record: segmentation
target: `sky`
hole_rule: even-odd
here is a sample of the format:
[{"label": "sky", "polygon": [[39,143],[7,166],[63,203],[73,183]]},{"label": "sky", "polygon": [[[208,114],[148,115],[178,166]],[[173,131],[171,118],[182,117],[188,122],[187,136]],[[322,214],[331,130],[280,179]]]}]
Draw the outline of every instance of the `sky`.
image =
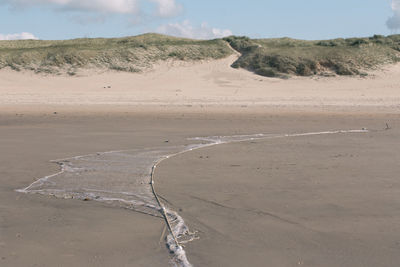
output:
[{"label": "sky", "polygon": [[202,39],[210,39],[223,37],[231,35],[243,35],[255,38],[265,38],[288,37],[300,39],[316,40],[343,37],[356,37],[371,36],[375,34],[387,35],[400,32],[400,0],[245,0],[89,0],[0,0],[0,40],[29,39],[55,40],[88,37],[115,37],[130,36],[150,32],[154,32],[183,37]]}]

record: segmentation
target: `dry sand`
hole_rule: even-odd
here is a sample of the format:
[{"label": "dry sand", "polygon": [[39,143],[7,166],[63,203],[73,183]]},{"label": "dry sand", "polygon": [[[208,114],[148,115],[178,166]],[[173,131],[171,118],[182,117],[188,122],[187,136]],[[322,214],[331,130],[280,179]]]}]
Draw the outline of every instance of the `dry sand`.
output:
[{"label": "dry sand", "polygon": [[206,107],[224,105],[246,107],[274,107],[321,108],[342,106],[354,109],[364,107],[374,107],[391,111],[400,109],[400,93],[398,89],[400,82],[400,65],[389,66],[386,70],[373,73],[367,78],[342,77],[330,78],[296,78],[285,80],[261,77],[241,69],[234,69],[230,67],[237,57],[232,56],[225,59],[197,64],[184,63],[178,64],[172,62],[160,64],[152,71],[142,74],[138,74],[107,72],[101,74],[79,77],[68,77],[40,76],[29,72],[21,73],[5,70],[0,71],[0,105],[22,104],[29,105],[93,105],[164,106],[183,106]]},{"label": "dry sand", "polygon": [[[168,140],[172,144],[184,144],[187,137],[261,133],[287,133],[369,128],[372,132],[365,134],[301,137],[230,144],[201,149],[172,158],[162,163],[156,173],[156,187],[171,207],[182,215],[192,230],[198,230],[200,239],[187,245],[188,258],[196,266],[395,266],[400,262],[400,200],[398,174],[400,170],[399,113],[400,97],[400,67],[393,66],[384,72],[377,72],[373,78],[335,78],[278,80],[262,78],[240,70],[229,69],[232,58],[198,65],[175,66],[170,70],[167,63],[146,74],[107,73],[88,77],[46,77],[0,70],[0,266],[168,266],[170,257],[160,238],[164,225],[161,219],[130,211],[109,207],[104,204],[17,193],[15,189],[25,187],[37,178],[56,172],[59,168],[49,160],[94,152],[154,146]],[[387,121],[392,129],[383,132]]]}]

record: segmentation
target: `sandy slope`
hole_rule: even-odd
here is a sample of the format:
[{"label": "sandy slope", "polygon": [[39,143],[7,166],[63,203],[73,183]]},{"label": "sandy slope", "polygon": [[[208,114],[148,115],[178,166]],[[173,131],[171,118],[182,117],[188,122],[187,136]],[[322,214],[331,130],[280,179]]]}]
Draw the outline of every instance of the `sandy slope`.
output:
[{"label": "sandy slope", "polygon": [[193,63],[165,62],[160,64],[152,71],[142,74],[136,74],[108,72],[81,77],[66,77],[42,76],[29,73],[20,73],[7,70],[0,71],[0,104],[91,104],[138,105],[169,105],[218,106],[222,104],[242,106],[289,106],[293,107],[340,106],[351,106],[400,108],[400,92],[398,88],[400,83],[400,65],[388,66],[385,71],[376,72],[367,78],[348,77],[328,78],[294,78],[287,80],[271,79],[255,75],[247,71],[234,69],[229,66],[238,57],[234,55],[225,59],[200,63]]}]

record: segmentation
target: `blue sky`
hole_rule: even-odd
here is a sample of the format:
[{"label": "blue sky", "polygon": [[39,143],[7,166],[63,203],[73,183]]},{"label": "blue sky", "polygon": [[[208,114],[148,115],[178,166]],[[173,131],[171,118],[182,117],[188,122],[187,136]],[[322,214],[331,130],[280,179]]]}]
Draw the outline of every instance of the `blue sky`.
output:
[{"label": "blue sky", "polygon": [[249,0],[245,1],[235,0],[86,0],[0,0],[0,39],[21,39],[28,38],[51,39],[67,39],[85,37],[115,37],[133,35],[149,32],[157,32],[186,37],[208,39],[232,34],[239,35],[245,35],[256,38],[267,37],[290,37],[304,39],[324,39],[340,37],[369,36],[375,34],[387,35],[397,31],[400,27],[400,0],[279,0]]}]

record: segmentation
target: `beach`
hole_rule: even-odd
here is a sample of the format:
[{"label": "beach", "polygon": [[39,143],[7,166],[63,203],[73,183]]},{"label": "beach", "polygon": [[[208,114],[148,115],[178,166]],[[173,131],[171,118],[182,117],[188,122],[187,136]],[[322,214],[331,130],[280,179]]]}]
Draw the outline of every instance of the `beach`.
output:
[{"label": "beach", "polygon": [[366,78],[296,78],[285,80],[263,78],[242,70],[230,69],[233,58],[197,64],[166,63],[145,74],[106,73],[80,77],[46,76],[6,71],[0,71],[0,146],[2,150],[0,157],[0,266],[170,266],[171,257],[165,245],[163,233],[165,225],[163,219],[104,203],[15,192],[38,179],[59,171],[59,166],[50,160],[101,152],[162,146],[190,144],[188,138],[210,136],[225,136],[255,134],[274,134],[279,135],[344,130],[368,129],[368,133],[359,133],[287,137],[239,142],[208,147],[178,155],[160,163],[155,174],[155,186],[165,205],[179,213],[192,231],[197,231],[197,240],[184,245],[189,261],[196,266],[395,266],[399,261],[399,203],[398,162],[400,157],[398,139],[400,92],[397,88],[399,67],[391,66]]},{"label": "beach", "polygon": [[210,110],[227,107],[252,108],[260,108],[264,111],[270,109],[286,109],[331,111],[347,109],[354,111],[372,108],[389,112],[399,111],[400,93],[398,89],[400,69],[399,65],[384,65],[381,70],[369,71],[368,77],[351,76],[321,77],[293,77],[287,80],[260,76],[245,70],[230,67],[239,55],[233,55],[223,59],[199,62],[169,61],[157,63],[152,70],[136,74],[111,71],[96,72],[92,70],[81,71],[81,75],[73,76],[37,74],[27,71],[18,72],[7,69],[0,70],[0,103],[4,109],[17,111],[24,107],[38,109],[54,106],[59,109],[77,106],[81,109],[96,110],[132,109],[137,110],[164,110],[169,113],[175,107],[191,107],[206,113],[205,106]]}]

